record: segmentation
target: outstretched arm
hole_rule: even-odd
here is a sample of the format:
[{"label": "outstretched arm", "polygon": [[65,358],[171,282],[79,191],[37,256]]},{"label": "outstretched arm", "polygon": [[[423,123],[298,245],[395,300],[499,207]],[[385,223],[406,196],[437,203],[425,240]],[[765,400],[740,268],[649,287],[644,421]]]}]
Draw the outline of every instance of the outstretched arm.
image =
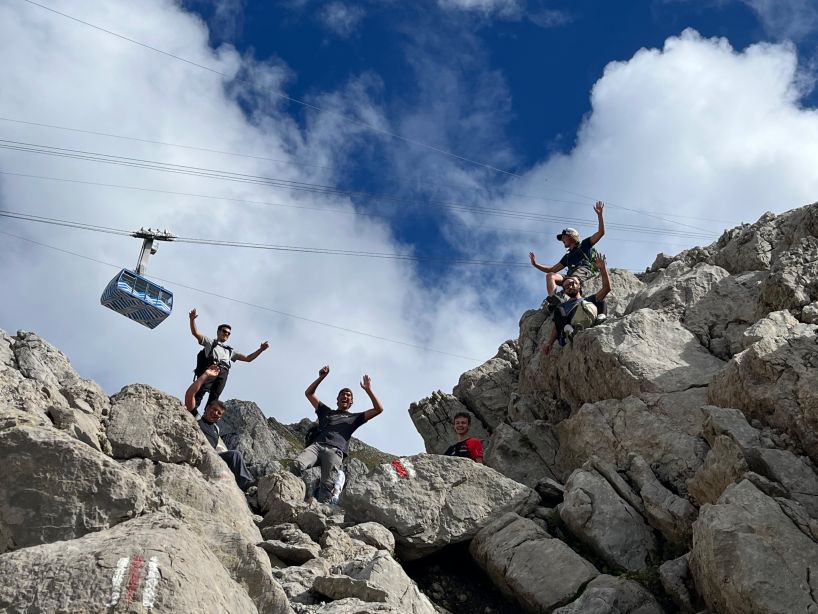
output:
[{"label": "outstretched arm", "polygon": [[267,341],[261,343],[258,349],[249,355],[245,355],[237,352],[234,354],[236,361],[251,362],[257,358],[263,352],[268,349],[269,345]]},{"label": "outstretched arm", "polygon": [[311,383],[305,391],[305,395],[314,408],[317,409],[320,403],[320,399],[315,394],[319,385],[326,377],[329,373],[329,366],[325,366],[320,369],[318,378]]},{"label": "outstretched arm", "polygon": [[209,379],[219,375],[220,369],[217,365],[212,365],[189,386],[185,394],[184,403],[186,409],[192,413],[195,409],[195,397],[205,382]]},{"label": "outstretched arm", "polygon": [[189,313],[189,322],[191,334],[196,338],[199,343],[202,343],[203,336],[198,329],[195,321],[198,316],[196,309],[194,307]]},{"label": "outstretched arm", "polygon": [[377,416],[383,412],[383,408],[379,400],[371,389],[371,378],[365,374],[360,385],[362,389],[366,392],[373,404],[373,408],[368,410],[363,413],[365,420],[368,421]]},{"label": "outstretched arm", "polygon": [[563,267],[561,263],[557,263],[557,264],[551,267],[547,267],[537,262],[535,256],[534,252],[529,252],[529,257],[532,265],[539,270],[545,273],[555,273],[560,271]]},{"label": "outstretched arm", "polygon": [[604,207],[604,203],[598,200],[594,206],[594,211],[596,212],[598,219],[598,230],[590,237],[591,245],[595,244],[604,236],[605,232],[605,227],[603,213]]},{"label": "outstretched arm", "polygon": [[600,272],[600,276],[602,281],[602,287],[596,294],[596,300],[601,302],[610,291],[611,287],[609,273],[607,268],[605,256],[602,254],[598,254],[595,263]]}]

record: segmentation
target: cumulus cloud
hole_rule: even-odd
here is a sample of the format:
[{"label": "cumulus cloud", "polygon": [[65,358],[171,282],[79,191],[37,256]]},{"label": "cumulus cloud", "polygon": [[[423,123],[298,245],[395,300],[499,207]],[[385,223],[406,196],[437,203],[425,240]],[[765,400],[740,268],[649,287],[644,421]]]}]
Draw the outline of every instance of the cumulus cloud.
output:
[{"label": "cumulus cloud", "polygon": [[[289,423],[312,413],[302,394],[324,363],[333,370],[318,395],[331,402],[341,386],[354,386],[366,371],[387,410],[359,434],[382,449],[405,454],[423,448],[406,414],[409,404],[438,388],[449,389],[462,371],[492,355],[515,322],[482,312],[479,289],[468,287],[454,274],[444,287],[426,288],[411,263],[171,243],[162,245],[147,269],[175,292],[174,314],[153,332],[99,306],[99,294],[116,269],[6,237],[0,244],[0,271],[8,288],[19,288],[18,300],[9,302],[0,313],[0,328],[36,330],[65,351],[83,375],[98,380],[109,393],[138,380],[181,396],[190,380],[197,347],[187,328],[187,311],[198,307],[200,330],[211,335],[220,321],[233,324],[233,346],[247,353],[268,339],[272,348],[252,364],[240,364],[232,371],[225,396],[256,401],[267,414]],[[306,129],[293,122],[274,91],[289,77],[285,66],[249,61],[227,46],[212,50],[204,23],[170,3],[158,0],[136,4],[123,2],[84,6],[77,16],[251,82],[242,84],[153,53],[26,4],[0,6],[0,53],[17,59],[0,66],[2,116],[252,155],[247,158],[0,122],[3,138],[302,182],[331,184],[334,176],[320,162],[335,165],[336,115],[310,112]],[[412,251],[395,238],[387,219],[361,216],[348,198],[299,191],[0,150],[1,171],[136,188],[141,190],[0,175],[0,205],[6,209],[131,229],[148,226],[165,228],[184,236],[382,252]],[[137,240],[6,221],[3,230],[124,267],[133,267],[139,248]],[[322,326],[317,321],[421,346],[428,346],[479,360],[470,361]],[[379,122],[376,105],[363,104],[356,111],[369,121]],[[366,409],[366,396],[359,390],[355,408]],[[79,12],[71,3],[56,3],[57,10]],[[280,311],[313,321],[283,317]]]}]

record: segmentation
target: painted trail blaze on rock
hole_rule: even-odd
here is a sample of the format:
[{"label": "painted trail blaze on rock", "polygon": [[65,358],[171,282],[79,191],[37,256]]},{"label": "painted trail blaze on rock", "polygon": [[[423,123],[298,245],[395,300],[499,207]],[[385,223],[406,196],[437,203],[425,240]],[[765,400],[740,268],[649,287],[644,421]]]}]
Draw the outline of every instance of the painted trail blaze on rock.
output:
[{"label": "painted trail blaze on rock", "polygon": [[408,459],[394,459],[391,464],[393,469],[393,478],[403,478],[416,477],[416,473],[412,464]]},{"label": "painted trail blaze on rock", "polygon": [[[129,604],[133,602],[137,596],[141,581],[142,571],[145,565],[145,558],[142,554],[138,554],[133,557],[123,557],[119,559],[112,575],[112,591],[110,600],[105,607],[112,607],[117,605],[122,597],[122,588],[123,582],[127,575],[127,582],[125,586],[124,602]],[[156,598],[156,593],[160,576],[158,561],[157,557],[151,557],[148,563],[141,603],[146,609],[152,609]]]}]

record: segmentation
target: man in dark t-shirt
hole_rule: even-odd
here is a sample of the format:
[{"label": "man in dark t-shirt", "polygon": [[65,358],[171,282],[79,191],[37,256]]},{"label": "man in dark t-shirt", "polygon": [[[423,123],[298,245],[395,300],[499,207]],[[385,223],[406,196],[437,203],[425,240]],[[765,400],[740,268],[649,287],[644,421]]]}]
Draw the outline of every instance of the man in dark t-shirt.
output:
[{"label": "man in dark t-shirt", "polygon": [[319,371],[318,377],[305,391],[305,395],[315,409],[318,420],[319,430],[314,442],[305,449],[291,464],[291,472],[301,478],[304,471],[320,463],[321,469],[321,479],[318,496],[318,501],[327,502],[332,496],[336,474],[348,449],[349,440],[354,432],[367,421],[382,413],[383,407],[371,389],[371,378],[364,374],[360,387],[366,392],[373,404],[373,408],[356,414],[349,411],[354,399],[350,388],[342,388],[337,397],[337,409],[333,410],[319,400],[316,394],[317,388],[329,373],[329,366],[324,366]]},{"label": "man in dark t-shirt", "polygon": [[[597,272],[594,262],[595,253],[593,247],[605,235],[605,229],[603,213],[604,205],[603,201],[599,201],[593,206],[598,219],[598,230],[592,235],[582,240],[578,231],[572,228],[565,228],[557,236],[568,252],[553,267],[547,267],[537,263],[534,252],[530,252],[529,257],[532,265],[539,270],[546,273],[547,301],[554,308],[560,301],[556,294],[557,286],[562,286],[564,279],[570,276],[577,277],[582,283],[595,276]],[[563,275],[559,272],[567,268],[567,274]]]},{"label": "man in dark t-shirt", "polygon": [[563,283],[565,300],[557,305],[554,310],[554,325],[549,340],[543,348],[543,353],[548,354],[555,342],[559,339],[560,345],[565,345],[567,339],[571,337],[577,328],[590,326],[599,321],[597,315],[605,312],[604,299],[611,290],[610,280],[604,256],[599,254],[595,259],[595,263],[599,270],[602,281],[602,288],[595,294],[588,298],[582,297],[582,280],[573,276],[566,277]]},{"label": "man in dark t-shirt", "polygon": [[470,428],[471,416],[465,412],[458,412],[453,419],[453,426],[455,433],[459,436],[459,441],[448,448],[444,453],[444,455],[470,458],[476,462],[482,464],[484,455],[482,443],[480,439],[468,436],[468,432]]}]

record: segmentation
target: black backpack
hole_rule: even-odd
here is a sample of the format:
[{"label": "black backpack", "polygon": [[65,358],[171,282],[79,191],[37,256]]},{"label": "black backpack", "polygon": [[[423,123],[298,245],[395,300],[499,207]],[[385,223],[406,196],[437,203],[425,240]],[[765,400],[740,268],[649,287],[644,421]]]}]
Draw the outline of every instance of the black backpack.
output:
[{"label": "black backpack", "polygon": [[[215,342],[209,346],[209,352],[206,347],[201,349],[196,358],[196,366],[194,370],[194,380],[201,376],[207,369],[207,368],[216,363],[213,357],[213,350],[216,344]],[[232,352],[232,347],[224,345],[225,348]]]}]

